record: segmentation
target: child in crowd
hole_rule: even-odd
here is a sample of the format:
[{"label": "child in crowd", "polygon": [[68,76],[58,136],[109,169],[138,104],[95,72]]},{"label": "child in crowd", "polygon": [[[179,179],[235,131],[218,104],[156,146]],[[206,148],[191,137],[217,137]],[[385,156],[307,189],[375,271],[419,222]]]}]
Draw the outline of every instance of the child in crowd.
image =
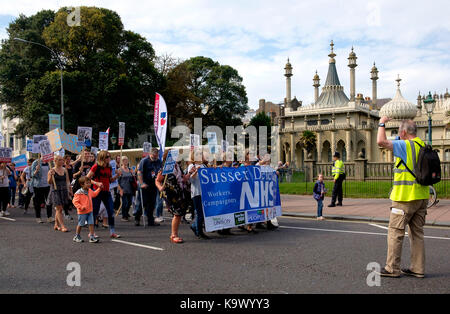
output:
[{"label": "child in crowd", "polygon": [[323,176],[324,175],[320,174],[318,176],[318,180],[315,184],[313,192],[313,196],[314,198],[317,202],[318,206],[317,208],[318,212],[317,216],[317,220],[324,220],[323,215],[322,217],[323,202],[325,195],[326,191],[324,182],[323,181]]},{"label": "child in crowd", "polygon": [[76,230],[76,234],[72,241],[79,243],[84,242],[81,237],[80,234],[83,225],[87,222],[89,226],[89,243],[96,243],[100,241],[96,235],[95,236],[94,229],[93,204],[92,199],[98,196],[101,190],[99,186],[95,192],[91,188],[91,180],[84,176],[79,179],[79,183],[81,187],[75,194],[73,200],[73,205],[77,208],[78,218],[78,224]]}]

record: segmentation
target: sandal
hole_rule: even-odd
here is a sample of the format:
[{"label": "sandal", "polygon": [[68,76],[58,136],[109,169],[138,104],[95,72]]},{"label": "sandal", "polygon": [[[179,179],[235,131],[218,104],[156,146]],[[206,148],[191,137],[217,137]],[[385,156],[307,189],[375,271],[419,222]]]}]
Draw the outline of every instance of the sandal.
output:
[{"label": "sandal", "polygon": [[60,231],[66,233],[70,231],[68,229],[64,227],[65,228],[60,228]]},{"label": "sandal", "polygon": [[183,239],[178,236],[176,236],[172,235],[171,237],[170,235],[170,241],[173,243],[182,243],[184,242]]},{"label": "sandal", "polygon": [[61,228],[55,225],[54,228],[55,231],[61,231]]}]

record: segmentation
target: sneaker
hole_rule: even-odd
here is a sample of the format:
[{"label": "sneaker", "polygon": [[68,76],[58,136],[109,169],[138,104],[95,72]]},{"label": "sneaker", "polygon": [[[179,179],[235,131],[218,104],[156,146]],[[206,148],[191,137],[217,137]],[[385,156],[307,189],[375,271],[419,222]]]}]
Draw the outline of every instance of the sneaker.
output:
[{"label": "sneaker", "polygon": [[0,211],[0,217],[4,217],[5,216],[5,212],[4,211]]},{"label": "sneaker", "polygon": [[423,278],[426,276],[423,274],[421,274],[413,272],[409,269],[403,269],[402,268],[401,273],[408,276],[412,276],[418,278]]},{"label": "sneaker", "polygon": [[156,222],[154,223],[159,223],[164,222],[164,218],[162,217],[156,217],[154,221]]},{"label": "sneaker", "polygon": [[77,243],[81,243],[85,241],[81,238],[81,236],[77,234],[77,235],[74,236],[73,241]]},{"label": "sneaker", "polygon": [[328,205],[328,207],[336,207],[336,205],[335,204],[332,204]]},{"label": "sneaker", "polygon": [[41,218],[36,218],[36,222],[40,224],[44,223]]},{"label": "sneaker", "polygon": [[377,271],[376,273],[383,277],[386,277],[397,278],[401,277],[400,274],[397,274],[389,272],[384,268],[383,267],[379,273]]},{"label": "sneaker", "polygon": [[8,211],[7,209],[4,213],[5,218],[6,216],[10,216],[10,213]]},{"label": "sneaker", "polygon": [[87,236],[92,237],[93,237],[97,239],[100,239],[100,237],[94,233],[94,235],[90,235],[90,234]]},{"label": "sneaker", "polygon": [[98,243],[99,241],[99,239],[94,236],[90,236],[89,238],[89,242],[92,243]]},{"label": "sneaker", "polygon": [[47,220],[48,223],[51,223],[55,221],[53,217],[49,217]]},{"label": "sneaker", "polygon": [[121,236],[117,234],[114,233],[110,235],[110,238],[115,239],[122,237]]},{"label": "sneaker", "polygon": [[68,214],[69,215],[64,215],[64,217],[66,220],[73,221],[73,217],[72,217]]}]

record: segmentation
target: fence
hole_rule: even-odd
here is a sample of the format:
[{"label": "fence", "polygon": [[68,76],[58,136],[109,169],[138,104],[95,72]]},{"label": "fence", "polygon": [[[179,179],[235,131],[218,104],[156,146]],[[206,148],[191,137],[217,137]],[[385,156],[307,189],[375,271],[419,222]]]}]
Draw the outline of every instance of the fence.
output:
[{"label": "fence", "polygon": [[[393,185],[393,171],[394,167],[393,163],[370,163],[363,160],[353,162],[345,163],[345,167],[346,179],[343,184],[344,197],[382,198],[387,198]],[[311,167],[305,167],[298,169],[282,169],[280,172],[280,191],[284,194],[312,194],[312,190],[318,174],[323,174],[326,187],[330,192],[333,186],[332,163],[311,163]],[[446,198],[450,198],[450,162],[441,162],[442,176],[442,180],[434,186],[440,199]]]}]

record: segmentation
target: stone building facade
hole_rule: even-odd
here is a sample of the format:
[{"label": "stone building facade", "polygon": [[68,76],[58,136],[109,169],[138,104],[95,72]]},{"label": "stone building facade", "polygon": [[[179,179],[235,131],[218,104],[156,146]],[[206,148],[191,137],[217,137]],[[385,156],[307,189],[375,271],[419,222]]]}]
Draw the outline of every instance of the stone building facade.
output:
[{"label": "stone building facade", "polygon": [[[332,153],[336,151],[340,153],[344,161],[350,162],[363,159],[369,162],[389,162],[393,160],[392,153],[380,150],[376,142],[380,109],[385,105],[392,103],[396,99],[378,99],[377,92],[378,70],[374,64],[369,76],[372,82],[372,98],[364,97],[356,92],[355,81],[355,69],[357,65],[357,58],[353,48],[348,57],[350,72],[350,93],[349,98],[345,93],[338,76],[333,42],[331,42],[331,49],[327,79],[319,95],[320,78],[317,72],[313,79],[315,102],[306,106],[302,106],[302,102],[291,98],[291,89],[292,65],[288,62],[285,67],[286,85],[286,98],[283,104],[279,105],[279,117],[277,122],[279,127],[278,149],[279,159],[283,162],[290,162],[291,166],[298,168],[304,167],[306,160],[321,163],[332,162]],[[435,95],[437,103],[433,116],[433,146],[440,151],[441,161],[450,160],[450,118],[446,113],[450,108],[450,96],[448,92],[443,96]],[[423,100],[420,95],[417,104],[417,115],[416,120],[419,127],[419,136],[424,140],[428,125],[428,118],[423,105]],[[316,148],[308,155],[300,140],[305,130],[313,131],[316,136]],[[400,121],[389,122],[386,128],[389,136],[395,138]],[[260,110],[266,101],[261,100]],[[400,85],[398,80],[398,93],[400,90]]]}]

